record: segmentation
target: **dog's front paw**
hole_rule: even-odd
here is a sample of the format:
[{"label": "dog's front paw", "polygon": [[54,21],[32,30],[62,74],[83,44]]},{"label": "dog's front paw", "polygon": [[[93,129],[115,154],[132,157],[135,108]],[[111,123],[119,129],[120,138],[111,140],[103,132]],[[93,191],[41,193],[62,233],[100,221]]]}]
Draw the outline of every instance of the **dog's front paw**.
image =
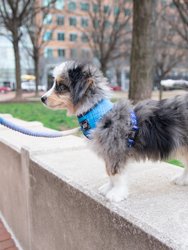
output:
[{"label": "dog's front paw", "polygon": [[112,183],[110,181],[106,183],[99,188],[99,192],[103,195],[106,195],[112,187]]},{"label": "dog's front paw", "polygon": [[188,185],[188,176],[184,174],[182,175],[177,177],[172,180],[172,181],[175,185],[186,186]]},{"label": "dog's front paw", "polygon": [[115,187],[113,188],[107,193],[106,198],[111,201],[114,202],[119,202],[126,199],[128,196],[128,190],[124,188],[119,188]]}]

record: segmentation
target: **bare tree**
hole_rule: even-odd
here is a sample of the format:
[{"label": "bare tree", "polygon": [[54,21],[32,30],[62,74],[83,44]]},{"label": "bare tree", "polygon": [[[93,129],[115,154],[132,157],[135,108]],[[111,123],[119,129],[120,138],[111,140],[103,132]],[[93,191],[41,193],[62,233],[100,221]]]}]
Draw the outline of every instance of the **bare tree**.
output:
[{"label": "bare tree", "polygon": [[105,5],[103,0],[90,0],[90,11],[88,11],[87,16],[90,24],[86,27],[81,29],[83,36],[87,39],[88,43],[93,55],[97,58],[100,63],[101,70],[105,75],[108,65],[113,61],[122,58],[126,58],[128,51],[127,41],[130,41],[131,37],[130,23],[131,15],[130,2],[126,0],[120,0],[114,1],[112,0],[108,1],[108,5]]},{"label": "bare tree", "polygon": [[169,10],[170,6],[166,4],[166,6],[158,11],[156,23],[157,28],[156,29],[155,55],[155,70],[154,72],[155,82],[160,88],[160,81],[168,74],[183,60],[184,54],[182,42],[177,35],[176,31],[173,26],[171,26],[169,22],[171,22],[172,18],[174,19],[174,13],[173,13]]},{"label": "bare tree", "polygon": [[175,22],[176,20],[173,22],[171,20],[171,23],[181,38],[185,41],[187,47],[188,49],[188,1],[186,0],[173,0],[173,2],[178,12],[179,16],[181,20],[181,23],[177,22]]},{"label": "bare tree", "polygon": [[[56,0],[49,0],[47,5],[46,6],[38,5],[37,4],[33,5],[30,11],[30,16],[25,25],[28,34],[31,42],[32,48],[28,47],[27,47],[23,40],[22,43],[28,54],[33,60],[34,64],[35,79],[36,87],[35,91],[35,95],[38,96],[38,89],[40,78],[40,73],[39,69],[40,65],[40,60],[44,52],[44,49],[46,45],[47,45],[49,41],[44,39],[44,35],[46,31],[48,26],[53,22],[51,13],[55,4]],[[51,27],[50,30],[52,33],[53,31],[56,27],[54,24],[52,29]]]},{"label": "bare tree", "polygon": [[20,58],[19,43],[22,36],[22,27],[26,21],[30,13],[30,10],[32,6],[34,1],[30,0],[21,1],[17,0],[11,1],[13,0],[1,0],[0,11],[0,16],[1,22],[6,30],[8,31],[8,35],[6,32],[6,37],[10,40],[13,46],[15,58],[15,65],[16,87],[16,98],[20,99],[22,94],[21,85],[21,76]]},{"label": "bare tree", "polygon": [[154,42],[155,24],[154,26],[155,20],[155,1],[145,0],[139,0],[141,1],[133,0],[133,36],[132,41],[131,62],[130,79],[129,98],[136,102],[151,97],[152,89],[153,76],[154,56]]}]

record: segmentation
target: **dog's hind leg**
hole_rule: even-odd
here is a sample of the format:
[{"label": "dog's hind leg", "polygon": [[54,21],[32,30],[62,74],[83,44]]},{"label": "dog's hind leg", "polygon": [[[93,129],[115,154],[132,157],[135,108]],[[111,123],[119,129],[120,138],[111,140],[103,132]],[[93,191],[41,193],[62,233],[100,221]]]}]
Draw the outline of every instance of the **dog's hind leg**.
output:
[{"label": "dog's hind leg", "polygon": [[188,185],[188,149],[183,149],[183,151],[182,149],[178,155],[178,159],[183,163],[184,167],[184,169],[183,174],[175,178],[173,181],[174,184],[184,186],[184,185]]}]

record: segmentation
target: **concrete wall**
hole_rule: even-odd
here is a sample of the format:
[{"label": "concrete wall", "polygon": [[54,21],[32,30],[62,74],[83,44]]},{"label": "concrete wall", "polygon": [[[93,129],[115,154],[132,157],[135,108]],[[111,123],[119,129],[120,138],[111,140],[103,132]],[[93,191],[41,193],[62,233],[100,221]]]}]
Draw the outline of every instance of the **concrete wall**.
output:
[{"label": "concrete wall", "polygon": [[[72,136],[56,139],[41,139],[24,136],[0,127],[0,211],[17,238],[24,250],[115,250],[179,249],[188,249],[188,201],[187,197],[188,193],[187,187],[177,187],[170,184],[169,180],[175,174],[180,173],[181,169],[165,164],[154,164],[149,162],[145,164],[135,164],[130,172],[130,198],[118,204],[112,204],[98,193],[98,187],[106,181],[104,165],[88,148],[83,139]],[[40,124],[30,123],[25,123],[24,126],[34,126],[36,130],[43,129]]]}]

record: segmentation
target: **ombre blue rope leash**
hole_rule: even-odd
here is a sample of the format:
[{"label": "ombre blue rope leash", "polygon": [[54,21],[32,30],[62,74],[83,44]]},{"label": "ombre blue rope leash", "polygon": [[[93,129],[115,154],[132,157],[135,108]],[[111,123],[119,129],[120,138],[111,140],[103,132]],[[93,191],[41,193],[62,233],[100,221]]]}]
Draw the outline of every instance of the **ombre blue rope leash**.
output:
[{"label": "ombre blue rope leash", "polygon": [[51,132],[45,131],[37,131],[31,130],[22,126],[16,124],[4,118],[0,117],[0,124],[13,130],[29,136],[39,137],[50,138],[55,138],[59,137],[66,136],[73,134],[74,134],[80,130],[80,128],[77,128],[70,130],[60,132],[56,131],[49,131]]}]

